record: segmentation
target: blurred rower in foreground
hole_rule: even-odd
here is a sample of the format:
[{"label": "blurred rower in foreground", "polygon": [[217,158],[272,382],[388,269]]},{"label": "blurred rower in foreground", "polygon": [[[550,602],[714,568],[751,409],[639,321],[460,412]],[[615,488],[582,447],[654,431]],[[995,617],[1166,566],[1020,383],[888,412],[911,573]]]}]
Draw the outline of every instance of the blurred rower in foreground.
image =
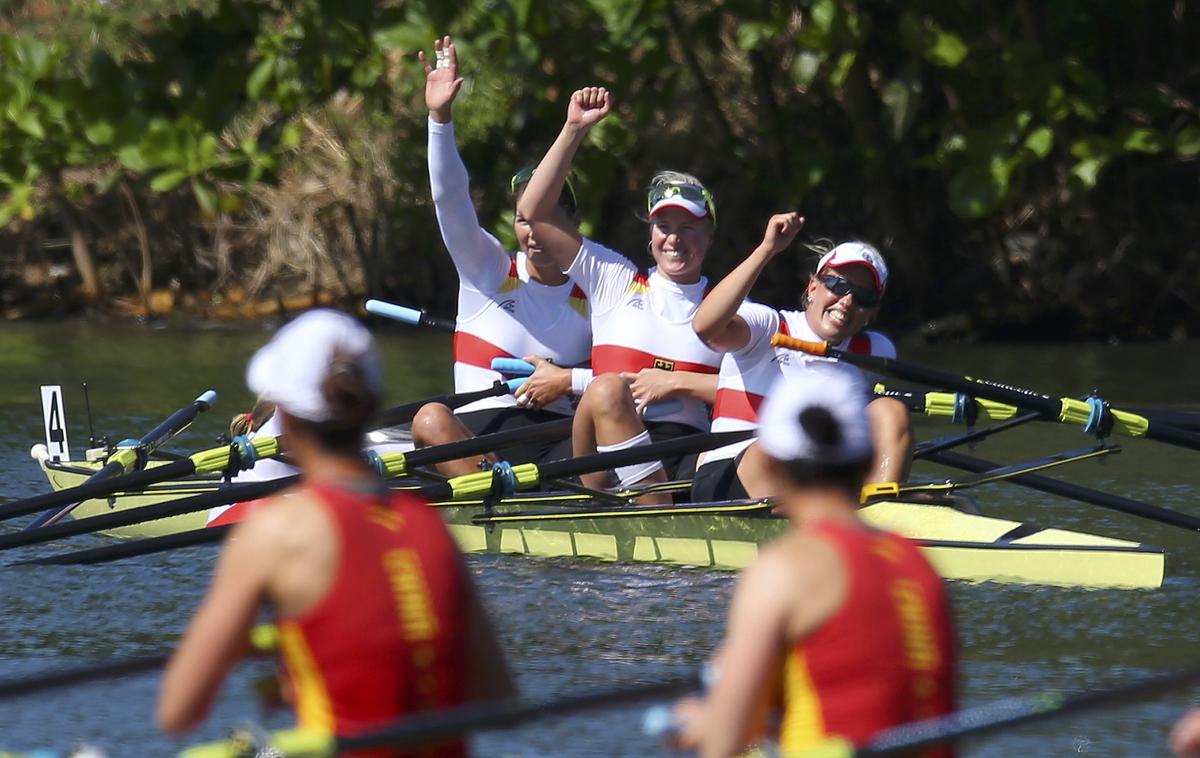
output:
[{"label": "blurred rower in foreground", "polygon": [[[450,708],[468,700],[507,696],[512,690],[505,663],[457,549],[436,512],[414,496],[391,492],[362,456],[364,427],[378,403],[382,375],[371,335],[351,317],[331,311],[311,311],[286,326],[252,358],[247,374],[249,388],[275,403],[288,448],[303,473],[302,483],[258,508],[234,528],[221,553],[211,586],[165,672],[158,705],[158,723],[169,732],[189,731],[205,717],[229,669],[246,653],[248,633],[261,606],[270,604],[278,620],[281,650],[300,728],[346,736],[365,732],[408,714]],[[466,749],[460,740],[427,749],[421,755],[462,756]],[[390,751],[362,752],[362,756],[409,755]]]},{"label": "blurred rower in foreground", "polygon": [[[880,333],[865,330],[878,313],[889,273],[881,253],[865,242],[845,242],[824,253],[815,268],[800,299],[801,310],[783,310],[744,301],[771,259],[789,244],[805,221],[796,213],[773,215],[762,243],[706,296],[691,324],[699,338],[714,349],[728,351],[721,364],[711,431],[716,432],[753,428],[758,425],[758,411],[767,391],[777,382],[793,382],[804,378],[813,367],[828,368],[833,381],[862,382],[859,368],[771,345],[771,337],[778,332],[807,341],[825,341],[840,349],[888,358],[896,356],[894,344]],[[771,497],[776,494],[761,446],[746,440],[702,455],[693,488],[693,501]],[[892,398],[871,399],[865,386],[861,403],[866,403],[875,454],[867,475],[866,482],[901,482],[906,480],[912,457],[912,437],[908,411],[902,403]]]},{"label": "blurred rower in foreground", "polygon": [[[704,700],[683,700],[675,710],[684,727],[684,743],[705,758],[726,758],[767,739],[777,739],[781,754],[801,754],[835,736],[861,745],[882,729],[953,711],[955,656],[951,617],[941,581],[913,543],[893,534],[868,527],[858,519],[858,494],[872,461],[872,445],[861,385],[816,368],[795,381],[778,384],[762,409],[759,441],[777,485],[779,508],[792,525],[786,534],[761,550],[758,560],[742,573],[730,607],[726,637],[716,662],[716,679]],[[926,757],[951,755],[946,749],[923,752]],[[778,731],[767,729],[777,716]]]},{"label": "blurred rower in foreground", "polygon": [[1179,758],[1200,758],[1200,707],[1192,709],[1181,718],[1172,731],[1170,741],[1172,749]]}]

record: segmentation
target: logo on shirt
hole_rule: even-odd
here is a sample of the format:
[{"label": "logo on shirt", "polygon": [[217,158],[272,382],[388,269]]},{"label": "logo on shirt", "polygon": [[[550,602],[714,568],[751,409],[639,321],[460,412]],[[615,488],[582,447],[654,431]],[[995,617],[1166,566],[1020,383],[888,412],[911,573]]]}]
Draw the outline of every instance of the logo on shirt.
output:
[{"label": "logo on shirt", "polygon": [[502,309],[511,314],[515,313],[516,303],[514,299],[507,299],[500,302],[499,305]]},{"label": "logo on shirt", "polygon": [[786,352],[778,352],[775,356],[771,358],[771,362],[782,366],[786,366],[790,365],[791,353],[790,351]]},{"label": "logo on shirt", "polygon": [[631,307],[640,310],[644,310],[644,301],[641,297],[632,299],[627,303]]},{"label": "logo on shirt", "polygon": [[653,368],[657,369],[661,369],[669,371],[673,371],[676,363],[673,361],[660,358],[655,358],[653,364]]}]

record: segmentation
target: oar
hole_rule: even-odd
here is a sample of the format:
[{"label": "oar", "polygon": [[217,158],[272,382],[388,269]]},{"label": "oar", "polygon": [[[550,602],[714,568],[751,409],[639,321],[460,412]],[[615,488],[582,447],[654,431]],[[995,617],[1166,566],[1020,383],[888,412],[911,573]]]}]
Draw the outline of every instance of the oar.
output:
[{"label": "oar", "polygon": [[[491,470],[454,477],[444,482],[430,484],[412,491],[414,495],[430,500],[446,500],[492,494],[499,499],[518,490],[537,486],[541,481],[558,479],[596,471],[698,452],[719,447],[746,439],[754,434],[752,429],[725,432],[697,434],[636,447],[540,464],[498,465]],[[221,541],[226,533],[225,527],[212,527],[17,562],[9,565],[66,565],[80,563],[99,563],[181,547]]]},{"label": "oar", "polygon": [[469,392],[439,395],[417,401],[410,402],[378,413],[372,421],[371,426],[375,428],[387,427],[410,422],[423,405],[431,403],[439,403],[454,409],[475,401],[487,398],[512,394],[527,380],[524,376],[504,381],[496,380],[491,387]]},{"label": "oar", "polygon": [[[185,407],[178,409],[138,440],[126,440],[120,443],[117,449],[104,466],[89,477],[85,484],[114,478],[120,475],[143,469],[150,454],[178,433],[190,425],[198,414],[210,408],[216,402],[217,394],[210,388]],[[60,509],[56,507],[47,510],[25,528],[32,529],[58,521],[70,513],[83,500],[77,500]]]},{"label": "oar", "polygon": [[[476,515],[471,522],[478,524],[488,524],[533,521],[554,521],[588,519],[637,518],[691,515],[728,515],[755,516],[769,514],[775,505],[772,501],[764,498],[726,501],[720,502],[618,507],[570,510],[519,511],[500,514]],[[1118,445],[1090,446],[1090,447],[1054,454],[1023,463],[995,467],[970,478],[929,484],[898,485],[894,483],[869,484],[863,488],[862,497],[864,503],[921,492],[947,493],[1005,480],[1032,472],[1120,452]]]},{"label": "oar", "polygon": [[962,710],[949,714],[891,728],[876,735],[867,745],[856,747],[842,739],[831,739],[819,748],[799,754],[794,758],[882,758],[886,756],[911,755],[923,749],[1016,726],[1158,694],[1188,686],[1200,681],[1200,666],[1171,673],[1152,676],[1121,686],[1074,695],[1051,691],[1017,696]]},{"label": "oar", "polygon": [[[34,530],[0,535],[0,550],[36,544],[86,533],[90,533],[192,513],[228,504],[267,497],[299,481],[299,474],[271,480],[241,483],[218,488],[214,491],[161,503],[116,511]],[[570,433],[572,419],[565,418],[527,427],[507,430],[451,443],[405,452],[385,454],[377,458],[391,476],[399,476],[412,469],[504,448],[514,444],[537,440],[561,439]]]},{"label": "oar", "polygon": [[[0,520],[15,518],[48,508],[59,508],[65,505],[108,496],[118,492],[135,492],[157,483],[193,475],[219,473],[228,471],[235,447],[227,445],[198,452],[186,458],[128,474],[96,481],[91,480],[76,486],[6,503],[0,506]],[[420,407],[429,402],[441,402],[455,408],[485,397],[511,393],[524,379],[515,379],[508,382],[495,382],[491,388],[465,393],[437,396],[399,406],[379,413],[373,422],[380,427],[411,421]],[[282,451],[281,439],[272,435],[253,439],[239,438],[235,441],[239,464],[238,469],[251,467],[257,459],[278,456]]]},{"label": "oar", "polygon": [[[537,701],[518,699],[472,703],[448,710],[414,714],[390,725],[351,737],[335,738],[324,734],[291,730],[274,734],[269,745],[255,745],[260,750],[272,748],[292,758],[315,758],[353,751],[381,748],[395,748],[440,742],[474,731],[507,730],[537,720],[653,699],[673,697],[699,690],[703,686],[698,672],[686,676],[653,683],[599,690]],[[189,747],[181,753],[181,758],[235,758],[237,749],[246,747],[240,740],[227,741]]]},{"label": "oar", "polygon": [[[1193,531],[1200,531],[1200,518],[1152,504],[1031,473],[1009,477],[1011,482],[1044,492],[1096,505],[1105,508]],[[952,451],[940,451],[925,456],[928,461],[972,472],[981,472],[996,468],[995,463]]]},{"label": "oar", "polygon": [[403,306],[375,299],[366,300],[364,307],[367,312],[393,320],[413,325],[428,326],[448,331],[456,331],[456,325],[454,321],[431,316],[422,310]]},{"label": "oar", "polygon": [[[16,698],[53,689],[133,675],[159,669],[169,661],[173,651],[163,652],[68,668],[60,668],[42,672],[0,679],[0,699]],[[278,646],[278,629],[272,625],[262,624],[252,628],[249,635],[251,655],[264,655],[275,651]]]},{"label": "oar", "polygon": [[858,354],[837,349],[824,342],[809,342],[778,333],[771,338],[773,345],[839,360],[876,372],[895,376],[902,379],[952,389],[969,395],[1040,412],[1047,418],[1084,425],[1085,430],[1106,435],[1109,429],[1131,437],[1143,437],[1200,451],[1200,434],[1167,425],[1153,423],[1145,417],[1131,412],[1111,408],[1098,398],[1082,401],[1072,398],[1055,398],[1025,389],[962,376],[890,358]]}]

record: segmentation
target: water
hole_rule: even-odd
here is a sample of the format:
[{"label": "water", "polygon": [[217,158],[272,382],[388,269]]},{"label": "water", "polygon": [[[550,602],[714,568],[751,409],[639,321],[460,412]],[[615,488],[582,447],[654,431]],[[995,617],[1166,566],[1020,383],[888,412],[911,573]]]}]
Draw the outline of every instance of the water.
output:
[{"label": "water", "polygon": [[[1035,691],[1085,691],[1200,662],[1200,537],[1168,527],[1000,483],[975,491],[987,513],[1133,539],[1166,547],[1168,579],[1161,590],[1136,592],[958,584],[950,586],[961,643],[962,700],[968,705]],[[685,673],[706,659],[718,645],[733,576],[695,570],[482,556],[469,559],[523,693],[544,698],[588,688],[649,682]],[[39,383],[63,384],[73,450],[78,457],[88,437],[80,381],[88,380],[96,428],[118,437],[136,436],[210,386],[222,393],[219,403],[171,446],[180,452],[209,447],[232,413],[251,404],[241,376],[247,358],[269,333],[264,330],[168,330],[84,323],[0,326],[0,498],[22,497],[47,488],[27,450],[41,438]],[[207,585],[214,551],[196,548],[94,567],[0,568],[0,677],[163,650],[174,643]],[[942,347],[903,351],[910,360],[1058,394],[1074,395],[1098,387],[1118,405],[1196,406],[1200,353],[1193,344],[1128,346]],[[118,755],[170,755],[180,744],[157,733],[151,720],[158,679],[152,673],[0,702],[0,746],[7,749],[60,748],[85,738]],[[971,756],[1049,755],[1166,756],[1165,733],[1188,702],[1196,702],[1195,691],[1023,727],[968,743],[962,752]],[[638,756],[660,752],[635,727],[642,710],[636,706],[544,722],[476,738],[476,754],[483,756]],[[1125,451],[1104,463],[1077,464],[1054,475],[1200,516],[1200,454],[1145,441],[1128,441]],[[381,335],[393,403],[444,392],[449,384],[449,342],[444,336],[393,331]],[[237,668],[196,739],[223,739],[233,726],[250,721],[274,728],[288,724],[289,713],[263,713],[252,692],[252,679],[269,674],[267,662],[252,662]],[[1078,431],[1040,423],[1005,433],[982,444],[975,455],[1009,462],[1087,444]],[[919,437],[952,432],[945,421],[920,420]],[[83,548],[106,539],[84,536],[71,544]],[[918,474],[946,476],[947,471],[923,465]]]}]

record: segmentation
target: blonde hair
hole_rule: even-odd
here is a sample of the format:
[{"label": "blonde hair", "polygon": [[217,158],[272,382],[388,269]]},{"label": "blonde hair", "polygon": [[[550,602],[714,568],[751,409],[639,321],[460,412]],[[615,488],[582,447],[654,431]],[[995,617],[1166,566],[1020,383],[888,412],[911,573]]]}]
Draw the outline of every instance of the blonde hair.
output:
[{"label": "blonde hair", "polygon": [[259,397],[250,411],[235,415],[231,421],[229,429],[230,438],[248,434],[256,431],[262,427],[274,414],[276,406],[275,402]]}]

